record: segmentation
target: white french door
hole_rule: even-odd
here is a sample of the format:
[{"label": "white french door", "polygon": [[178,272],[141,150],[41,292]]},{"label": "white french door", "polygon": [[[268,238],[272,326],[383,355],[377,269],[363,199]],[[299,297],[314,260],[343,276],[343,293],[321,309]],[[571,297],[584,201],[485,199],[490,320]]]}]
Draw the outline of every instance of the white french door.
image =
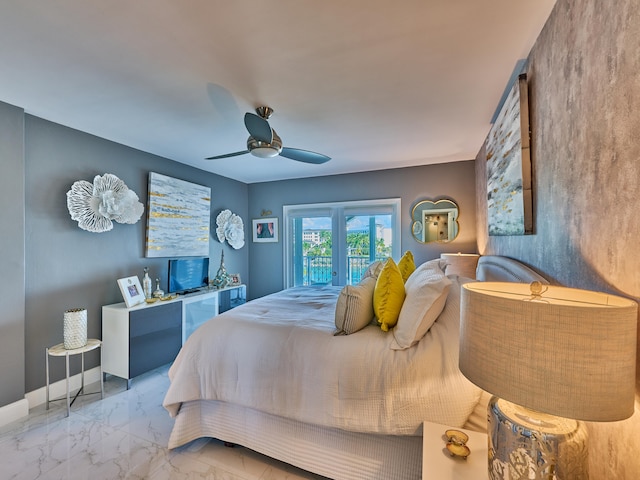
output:
[{"label": "white french door", "polygon": [[390,257],[398,259],[400,255],[400,199],[377,200],[285,206],[283,207],[285,254],[285,287],[305,285],[341,285],[358,283],[367,266],[373,261]]}]

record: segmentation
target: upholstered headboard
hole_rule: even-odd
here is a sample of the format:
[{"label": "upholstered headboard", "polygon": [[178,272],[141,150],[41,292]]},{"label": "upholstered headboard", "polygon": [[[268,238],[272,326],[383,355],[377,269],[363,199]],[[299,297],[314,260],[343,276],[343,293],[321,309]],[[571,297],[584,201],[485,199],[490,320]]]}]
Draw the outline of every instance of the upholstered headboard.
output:
[{"label": "upholstered headboard", "polygon": [[507,257],[488,255],[480,257],[478,263],[476,271],[476,280],[481,281],[514,282],[527,283],[538,281],[544,284],[549,284],[549,281],[532,269],[516,260]]}]

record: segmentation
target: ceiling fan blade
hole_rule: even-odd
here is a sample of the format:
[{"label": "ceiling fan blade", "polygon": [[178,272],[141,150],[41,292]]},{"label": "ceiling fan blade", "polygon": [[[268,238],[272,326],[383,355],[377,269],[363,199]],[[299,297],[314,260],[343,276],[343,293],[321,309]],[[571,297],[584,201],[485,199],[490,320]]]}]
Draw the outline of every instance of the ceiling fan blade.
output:
[{"label": "ceiling fan blade", "polygon": [[331,157],[321,154],[313,152],[300,149],[283,147],[279,155],[293,160],[307,163],[316,164],[321,164],[331,160]]},{"label": "ceiling fan blade", "polygon": [[207,160],[212,160],[226,158],[237,156],[249,153],[249,150],[243,150],[245,151],[241,151],[222,155],[209,157],[205,158]]},{"label": "ceiling fan blade", "polygon": [[270,144],[273,139],[273,132],[266,119],[260,117],[260,116],[247,112],[244,118],[245,125],[251,136],[256,140]]}]

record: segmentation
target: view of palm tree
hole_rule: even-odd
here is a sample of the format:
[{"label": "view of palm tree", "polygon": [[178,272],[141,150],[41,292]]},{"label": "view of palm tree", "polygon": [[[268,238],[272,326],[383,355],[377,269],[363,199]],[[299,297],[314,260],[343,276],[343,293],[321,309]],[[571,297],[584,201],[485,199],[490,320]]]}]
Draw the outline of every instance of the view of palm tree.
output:
[{"label": "view of palm tree", "polygon": [[[389,229],[385,227],[385,216],[354,216],[347,219],[347,226],[346,242],[347,254],[346,258],[347,284],[357,284],[369,265],[376,260],[382,260],[391,256],[391,245]],[[303,240],[302,244],[304,284],[331,284],[334,270],[332,266],[332,232],[330,228],[312,228],[303,228]]]}]

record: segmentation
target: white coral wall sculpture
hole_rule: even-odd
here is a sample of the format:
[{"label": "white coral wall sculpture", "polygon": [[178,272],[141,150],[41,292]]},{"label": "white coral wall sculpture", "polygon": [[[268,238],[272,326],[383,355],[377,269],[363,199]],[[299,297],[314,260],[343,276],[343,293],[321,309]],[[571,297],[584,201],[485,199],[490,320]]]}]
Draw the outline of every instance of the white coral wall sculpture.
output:
[{"label": "white coral wall sculpture", "polygon": [[84,180],[76,181],[67,193],[67,206],[72,219],[78,222],[79,227],[90,232],[99,233],[108,231],[113,228],[113,221],[126,224],[134,224],[141,218],[145,206],[140,202],[136,193],[129,189],[123,181],[113,174],[106,174],[94,177],[93,184]]},{"label": "white coral wall sculpture", "polygon": [[238,249],[244,246],[244,230],[242,218],[227,209],[222,211],[216,218],[216,225],[217,223],[216,233],[219,241],[223,244],[226,240],[234,249]]}]

